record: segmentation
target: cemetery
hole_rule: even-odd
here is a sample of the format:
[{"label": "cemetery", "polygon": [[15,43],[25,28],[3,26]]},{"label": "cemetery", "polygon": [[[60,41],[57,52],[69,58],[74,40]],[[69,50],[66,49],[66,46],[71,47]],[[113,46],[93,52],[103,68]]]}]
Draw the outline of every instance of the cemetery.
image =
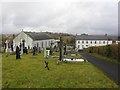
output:
[{"label": "cemetery", "polygon": [[102,88],[117,88],[118,86],[101,71],[86,60],[85,60],[83,56],[76,52],[76,51],[74,48],[74,47],[68,45],[62,41],[62,37],[60,37],[60,42],[58,42],[58,47],[54,48],[52,47],[52,43],[50,48],[45,48],[42,50],[38,49],[37,47],[33,47],[33,49],[26,49],[24,46],[24,40],[23,43],[22,42],[21,47],[17,47],[16,50],[16,52],[12,52],[12,48],[11,51],[8,44],[8,41],[6,41],[6,49],[4,53],[3,51],[2,58],[2,81],[3,79],[2,87],[5,88]]}]

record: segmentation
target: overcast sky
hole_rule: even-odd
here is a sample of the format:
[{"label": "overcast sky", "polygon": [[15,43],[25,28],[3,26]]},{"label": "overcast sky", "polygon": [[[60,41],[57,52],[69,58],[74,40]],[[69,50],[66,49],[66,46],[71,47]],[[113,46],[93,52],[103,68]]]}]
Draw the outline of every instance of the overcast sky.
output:
[{"label": "overcast sky", "polygon": [[2,2],[2,8],[1,6],[2,12],[0,20],[1,18],[2,20],[2,33],[19,33],[22,29],[25,31],[43,31],[58,32],[62,32],[74,34],[80,34],[84,33],[93,34],[104,34],[106,33],[110,35],[117,35],[118,33],[118,2],[115,0],[48,0],[41,0],[38,2],[27,2],[29,1],[23,2]]}]

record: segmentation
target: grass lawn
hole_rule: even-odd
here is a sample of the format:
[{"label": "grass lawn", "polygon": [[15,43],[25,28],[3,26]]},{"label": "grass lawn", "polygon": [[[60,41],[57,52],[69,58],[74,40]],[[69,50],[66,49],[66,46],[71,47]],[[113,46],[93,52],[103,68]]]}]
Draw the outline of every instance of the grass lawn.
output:
[{"label": "grass lawn", "polygon": [[21,60],[17,60],[15,59],[15,55],[11,55],[7,57],[6,57],[4,53],[2,56],[2,87],[5,88],[117,88],[118,86],[111,80],[99,70],[96,67],[89,63],[81,62],[71,62],[65,63],[63,62],[59,65],[56,64],[57,60],[57,58],[48,58],[50,71],[45,68],[44,67],[44,60],[43,53],[36,56],[32,56],[32,54],[24,55],[21,56],[22,59]]}]

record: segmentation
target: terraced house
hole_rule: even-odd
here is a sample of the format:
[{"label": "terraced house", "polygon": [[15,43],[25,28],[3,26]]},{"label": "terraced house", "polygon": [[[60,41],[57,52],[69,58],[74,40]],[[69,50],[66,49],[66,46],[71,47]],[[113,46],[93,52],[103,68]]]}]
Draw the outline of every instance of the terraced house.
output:
[{"label": "terraced house", "polygon": [[110,44],[114,43],[113,42],[113,41],[109,36],[108,38],[107,34],[103,35],[90,35],[84,34],[86,35],[77,35],[76,38],[76,49],[79,50],[84,50],[82,49],[87,48],[93,46],[102,46]]}]

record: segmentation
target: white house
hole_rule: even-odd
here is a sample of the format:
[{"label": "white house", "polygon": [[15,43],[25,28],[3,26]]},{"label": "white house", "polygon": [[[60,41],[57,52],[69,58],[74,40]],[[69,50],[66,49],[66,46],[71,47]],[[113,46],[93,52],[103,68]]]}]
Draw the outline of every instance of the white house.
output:
[{"label": "white house", "polygon": [[107,37],[107,35],[78,35],[80,36],[76,36],[76,49],[78,50],[82,50],[83,48],[87,48],[93,46],[102,46],[110,44],[112,44],[112,40]]},{"label": "white house", "polygon": [[51,43],[55,41],[51,36],[44,32],[25,32],[23,31],[21,32],[15,37],[13,41],[13,46],[15,50],[16,46],[17,46],[21,45],[19,44],[22,43],[23,39],[25,41],[24,44],[25,42],[25,47],[30,48],[34,47],[34,46],[42,48],[45,48],[50,47]]}]

